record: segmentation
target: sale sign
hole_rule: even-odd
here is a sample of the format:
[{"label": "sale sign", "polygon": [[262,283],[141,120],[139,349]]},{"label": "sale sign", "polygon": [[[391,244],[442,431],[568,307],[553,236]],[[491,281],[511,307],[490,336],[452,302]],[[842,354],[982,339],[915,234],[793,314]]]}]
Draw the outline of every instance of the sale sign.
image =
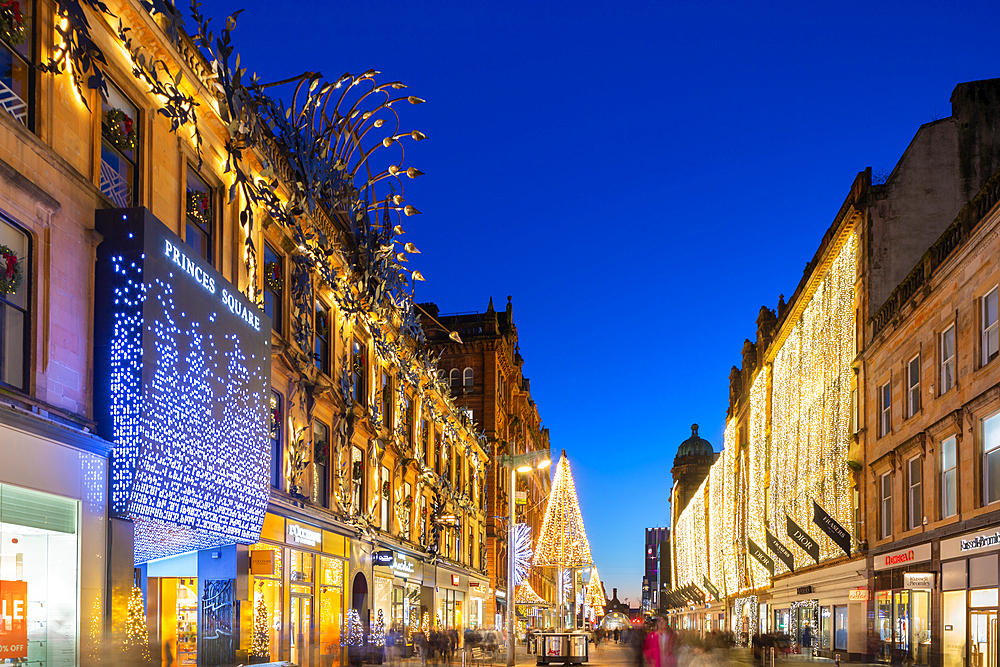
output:
[{"label": "sale sign", "polygon": [[27,658],[27,583],[23,581],[8,581],[0,580],[0,660],[11,658]]}]

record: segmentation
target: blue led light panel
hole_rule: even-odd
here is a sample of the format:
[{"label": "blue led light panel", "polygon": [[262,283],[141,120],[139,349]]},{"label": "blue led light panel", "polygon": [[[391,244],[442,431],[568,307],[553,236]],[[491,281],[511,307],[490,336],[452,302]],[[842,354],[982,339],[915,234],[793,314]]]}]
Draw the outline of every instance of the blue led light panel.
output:
[{"label": "blue led light panel", "polygon": [[270,319],[146,209],[98,210],[96,227],[105,237],[97,252],[95,330],[95,413],[102,436],[114,442],[110,498],[114,514],[136,520],[136,562],[189,550],[233,543],[255,544],[259,537],[269,495]]}]

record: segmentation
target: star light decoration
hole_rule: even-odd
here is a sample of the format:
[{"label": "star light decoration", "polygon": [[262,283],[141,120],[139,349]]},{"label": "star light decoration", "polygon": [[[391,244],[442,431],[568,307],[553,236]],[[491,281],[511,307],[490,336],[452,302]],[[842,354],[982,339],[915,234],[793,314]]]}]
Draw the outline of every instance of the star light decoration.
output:
[{"label": "star light decoration", "polygon": [[567,456],[563,449],[556,471],[541,531],[534,555],[533,564],[537,567],[557,567],[570,568],[591,566],[592,562],[591,553]]},{"label": "star light decoration", "polygon": [[[784,542],[786,514],[803,528],[812,524],[812,500],[816,501],[852,534],[852,474],[847,464],[851,405],[852,362],[854,355],[857,236],[851,232],[816,286],[801,314],[793,321],[769,371],[767,366],[757,374],[750,391],[746,452],[740,448],[735,420],[727,422],[723,450],[705,482],[679,516],[672,538],[677,562],[673,581],[678,586],[690,583],[702,586],[702,569],[725,597],[768,585],[770,573],[746,554],[747,537],[762,545],[766,527]],[[810,533],[820,545],[820,560],[841,556],[840,548],[820,531]],[[786,540],[800,564],[809,564],[813,561],[797,546]],[[768,379],[770,373],[771,421],[767,423]],[[776,575],[788,570],[780,560],[775,558]],[[708,517],[703,531],[697,517]],[[770,444],[765,440],[770,425]]]},{"label": "star light decoration", "polygon": [[532,556],[531,533],[531,529],[530,525],[523,523],[515,524],[514,553],[514,583],[515,587],[520,586],[527,578],[530,571]]}]

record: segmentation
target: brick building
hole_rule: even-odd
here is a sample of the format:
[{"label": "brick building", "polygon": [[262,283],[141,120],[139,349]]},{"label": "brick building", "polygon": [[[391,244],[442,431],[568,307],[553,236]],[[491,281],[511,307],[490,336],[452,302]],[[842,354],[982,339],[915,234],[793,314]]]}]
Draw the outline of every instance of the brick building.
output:
[{"label": "brick building", "polygon": [[[520,353],[511,296],[504,311],[497,312],[491,297],[485,312],[440,314],[436,304],[421,304],[422,308],[433,323],[427,325],[429,343],[441,352],[440,371],[450,385],[455,404],[462,410],[469,411],[478,428],[483,430],[492,449],[491,466],[487,473],[487,513],[485,536],[491,592],[501,591],[501,596],[491,595],[486,608],[492,603],[497,625],[506,607],[503,597],[507,579],[506,522],[499,518],[507,516],[509,476],[496,463],[499,456],[549,448],[548,430],[542,427],[538,408],[530,393],[530,381],[522,372],[524,361]],[[516,505],[519,523],[524,522],[531,526],[533,541],[540,531],[551,482],[548,471],[535,471],[518,477],[518,491],[525,492],[524,503]],[[545,600],[555,601],[556,594],[553,575],[533,569],[530,581],[533,589]],[[539,626],[552,625],[547,611],[532,621]],[[447,337],[450,331],[457,332],[462,340],[460,345]]]}]

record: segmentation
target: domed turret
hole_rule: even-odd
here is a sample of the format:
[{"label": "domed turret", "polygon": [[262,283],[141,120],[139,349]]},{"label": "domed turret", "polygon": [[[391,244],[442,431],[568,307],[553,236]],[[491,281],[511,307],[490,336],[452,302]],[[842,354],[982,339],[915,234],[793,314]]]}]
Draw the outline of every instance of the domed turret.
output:
[{"label": "domed turret", "polygon": [[714,450],[711,444],[698,435],[698,424],[692,424],[692,436],[681,443],[678,449],[675,460],[683,457],[692,456],[710,456],[714,454]]}]

